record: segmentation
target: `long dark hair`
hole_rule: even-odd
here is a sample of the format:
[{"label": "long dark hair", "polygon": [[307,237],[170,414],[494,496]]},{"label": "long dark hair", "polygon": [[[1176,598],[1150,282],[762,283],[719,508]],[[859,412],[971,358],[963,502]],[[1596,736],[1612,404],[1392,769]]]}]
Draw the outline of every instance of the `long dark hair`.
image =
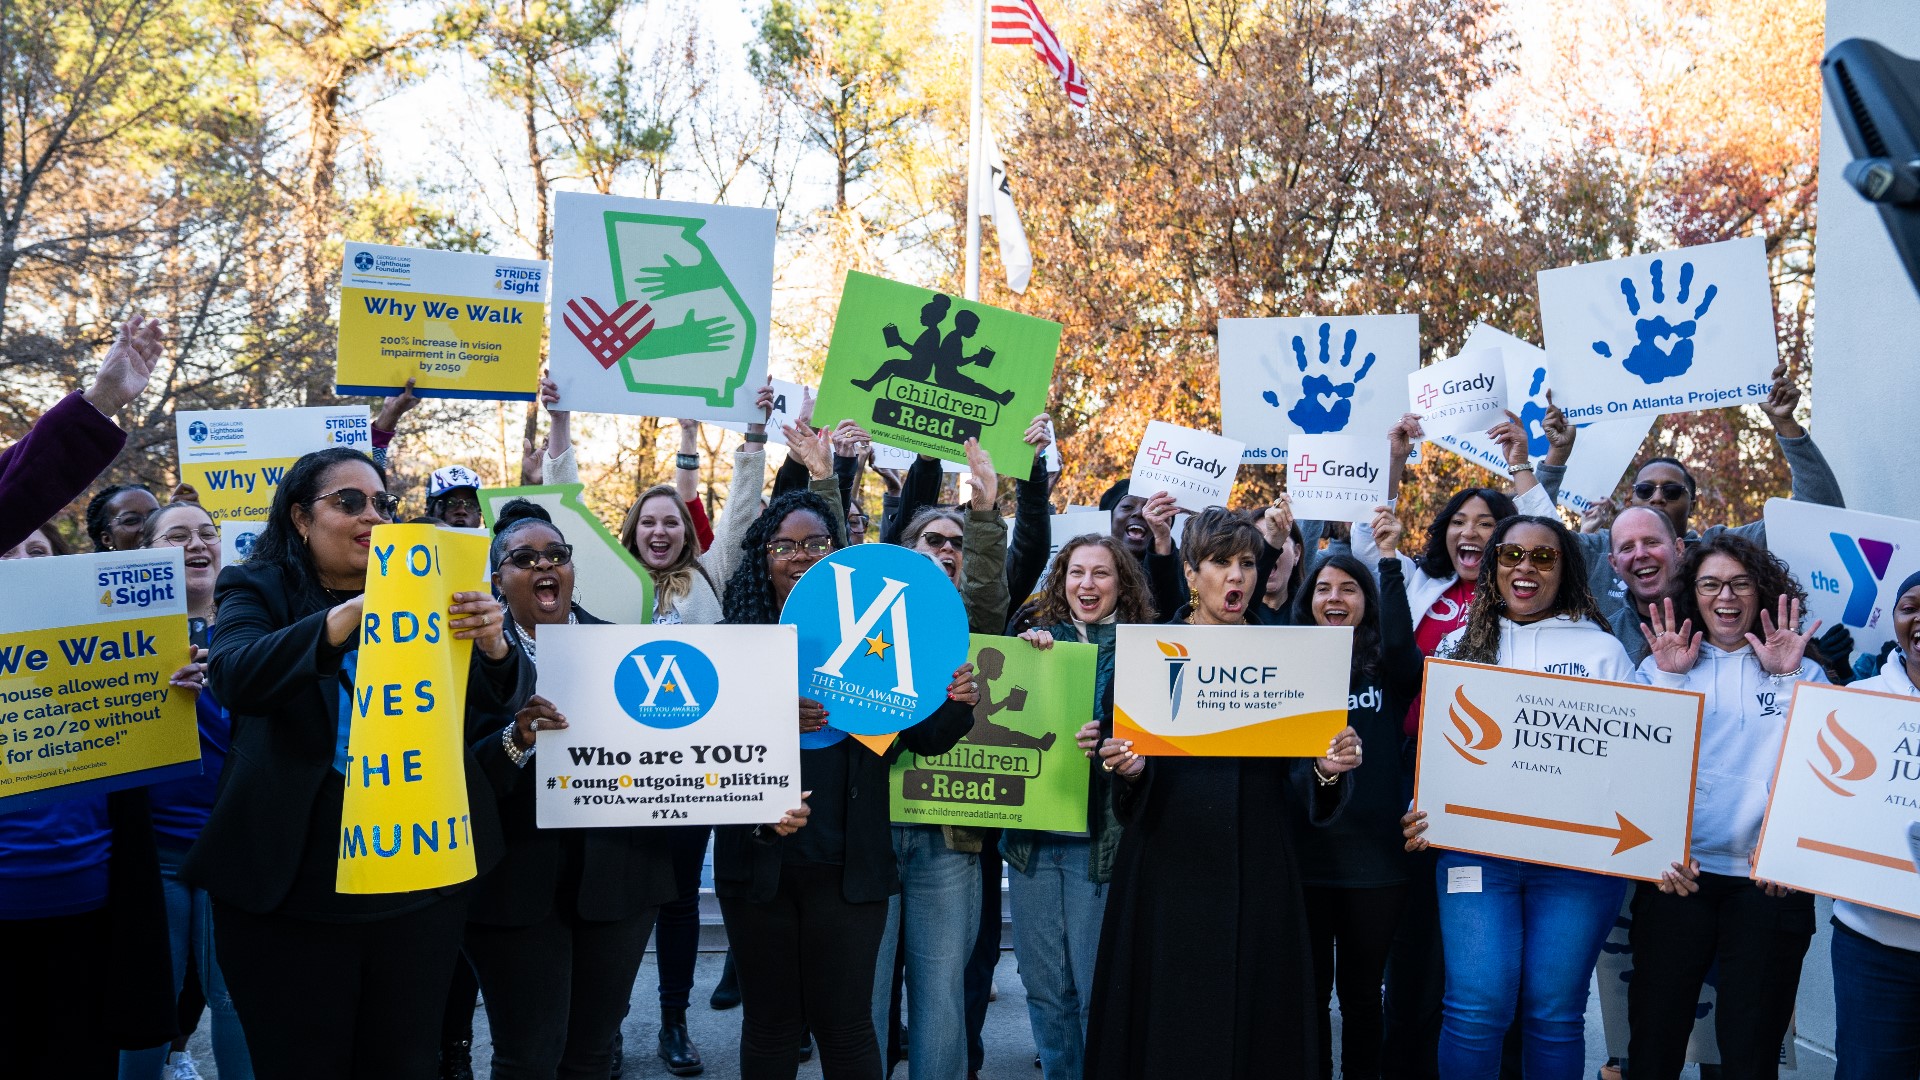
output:
[{"label": "long dark hair", "polygon": [[1313,613],[1313,593],[1322,574],[1330,568],[1344,572],[1359,584],[1365,607],[1361,620],[1355,626],[1350,677],[1356,681],[1371,679],[1375,674],[1382,655],[1382,637],[1379,593],[1371,573],[1362,562],[1350,554],[1336,551],[1320,557],[1306,576],[1293,600],[1295,626],[1317,626]]},{"label": "long dark hair", "polygon": [[138,490],[153,494],[151,488],[141,483],[108,485],[90,498],[85,512],[85,526],[87,534],[97,552],[109,550],[105,542],[111,531],[112,525],[108,509],[109,504],[118,495],[129,490]]},{"label": "long dark hair", "polygon": [[1722,531],[1693,545],[1682,560],[1676,576],[1679,584],[1675,613],[1683,619],[1690,619],[1696,629],[1704,629],[1699,596],[1694,587],[1702,564],[1708,556],[1718,554],[1730,557],[1742,565],[1755,582],[1757,600],[1755,633],[1759,632],[1758,613],[1764,612],[1777,616],[1780,599],[1785,596],[1805,602],[1806,594],[1785,562],[1768,550],[1734,533]]},{"label": "long dark hair", "polygon": [[1588,587],[1586,563],[1574,536],[1559,519],[1519,514],[1500,520],[1488,541],[1487,552],[1467,617],[1464,638],[1449,658],[1490,665],[1497,664],[1500,639],[1500,618],[1506,607],[1498,592],[1498,575],[1492,552],[1517,525],[1528,524],[1552,530],[1559,553],[1560,578],[1549,615],[1564,615],[1591,620],[1606,630],[1611,626],[1599,609]]},{"label": "long dark hair", "polygon": [[384,471],[368,454],[341,446],[302,455],[287,471],[276,490],[265,528],[255,542],[248,562],[277,567],[285,577],[290,591],[316,601],[320,599],[318,573],[308,549],[294,525],[293,510],[297,505],[311,513],[314,502],[322,494],[321,483],[327,472],[336,465],[354,462],[365,464],[376,473],[384,491],[387,481]]},{"label": "long dark hair", "polygon": [[1148,582],[1140,561],[1108,534],[1086,534],[1068,540],[1052,561],[1035,616],[1035,624],[1057,624],[1071,622],[1074,617],[1067,596],[1066,573],[1073,554],[1082,547],[1096,546],[1107,550],[1115,568],[1117,589],[1115,614],[1120,623],[1153,623],[1157,618]]},{"label": "long dark hair", "polygon": [[[1426,547],[1418,562],[1419,568],[1430,577],[1438,579],[1453,577],[1456,572],[1446,541],[1450,521],[1462,508],[1466,502],[1474,498],[1483,499],[1496,522],[1512,517],[1518,512],[1511,497],[1497,490],[1481,487],[1469,487],[1456,492],[1437,512],[1427,530]],[[1482,568],[1488,565],[1487,557],[1483,555]]]},{"label": "long dark hair", "polygon": [[723,601],[723,623],[746,625],[767,625],[779,622],[779,606],[775,603],[766,547],[787,517],[801,511],[813,513],[824,523],[836,548],[845,547],[846,541],[839,517],[824,498],[805,488],[782,493],[774,498],[748,528],[740,543],[742,555],[728,580]]}]

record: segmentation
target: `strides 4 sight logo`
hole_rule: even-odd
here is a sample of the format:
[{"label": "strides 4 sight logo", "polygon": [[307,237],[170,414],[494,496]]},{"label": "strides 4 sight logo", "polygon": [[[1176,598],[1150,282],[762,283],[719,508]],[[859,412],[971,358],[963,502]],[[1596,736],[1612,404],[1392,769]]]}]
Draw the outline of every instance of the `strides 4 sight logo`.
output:
[{"label": "strides 4 sight logo", "polygon": [[[1888,542],[1866,538],[1856,538],[1846,533],[1832,532],[1830,537],[1850,582],[1844,586],[1847,597],[1842,619],[1845,624],[1865,628],[1876,625],[1878,613],[1876,607],[1880,585],[1886,574],[1896,546]],[[1843,591],[1843,583],[1816,569],[1809,577],[1809,585],[1816,590],[1837,594]]]},{"label": "strides 4 sight logo", "polygon": [[614,681],[614,696],[631,718],[648,727],[670,729],[684,727],[702,718],[712,708],[718,693],[718,677],[713,663],[699,650],[683,642],[657,641],[638,647],[625,657],[616,671]]}]

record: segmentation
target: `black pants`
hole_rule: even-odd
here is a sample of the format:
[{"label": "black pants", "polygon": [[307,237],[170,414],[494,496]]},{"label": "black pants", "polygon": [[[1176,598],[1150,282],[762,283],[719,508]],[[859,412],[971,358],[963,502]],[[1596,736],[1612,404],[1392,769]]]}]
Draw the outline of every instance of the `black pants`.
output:
[{"label": "black pants", "polygon": [[1640,883],[1633,895],[1631,941],[1635,968],[1628,989],[1629,1059],[1634,1080],[1662,1080],[1680,1075],[1701,987],[1710,967],[1718,962],[1717,1003],[1714,1015],[1723,1076],[1728,1080],[1777,1078],[1780,1049],[1794,1009],[1802,963],[1815,929],[1814,897],[1806,892],[1771,898],[1751,879],[1702,873],[1699,894],[1685,897],[1663,894],[1652,884]]},{"label": "black pants", "polygon": [[370,1080],[432,1080],[437,1074],[440,1024],[465,922],[468,898],[460,893],[402,915],[371,921],[336,923],[250,913],[214,899],[215,950],[247,1038],[255,1074],[262,1080],[366,1078]]},{"label": "black pants", "polygon": [[604,1079],[610,1074],[612,1042],[627,1009],[631,990],[656,914],[650,907],[627,919],[605,922],[588,921],[556,911],[530,926],[504,927],[473,923],[466,927],[465,947],[483,992],[492,1039],[494,1080]]},{"label": "black pants", "polygon": [[1383,1047],[1382,978],[1407,895],[1405,884],[1374,888],[1339,888],[1308,886],[1303,889],[1313,959],[1320,1029],[1318,1075],[1323,1080],[1333,1076],[1330,1007],[1336,985],[1342,1022],[1341,1071],[1346,1080],[1379,1080]]},{"label": "black pants", "polygon": [[473,1036],[473,1015],[478,1005],[479,986],[470,964],[463,956],[455,965],[442,1019],[441,1042],[443,1047],[460,1042],[471,1043]]},{"label": "black pants", "polygon": [[700,929],[699,894],[701,872],[711,833],[711,827],[666,827],[671,867],[679,890],[678,896],[659,908],[655,934],[657,955],[659,1004],[661,1008],[688,1009],[693,985]]},{"label": "black pants", "polygon": [[118,1074],[119,1052],[107,1031],[111,926],[107,908],[81,914],[46,918],[0,921],[6,947],[4,974],[0,976],[0,1055],[4,1055],[6,1074],[26,1080],[113,1080]]},{"label": "black pants", "polygon": [[726,897],[720,900],[742,993],[741,1078],[745,1080],[791,1080],[796,1074],[803,1031],[810,1027],[817,1042],[824,1080],[880,1080],[882,1070],[872,1020],[872,984],[888,906],[884,901],[855,904],[843,899],[841,866],[784,864],[776,896],[765,903]]},{"label": "black pants", "polygon": [[1002,890],[1003,862],[998,851],[1000,829],[984,829],[983,847],[979,855],[982,887],[979,931],[964,973],[965,1028],[968,1043],[968,1068],[976,1073],[983,1067],[984,1057],[983,1028],[992,990],[993,976],[1000,956],[1002,921]]},{"label": "black pants", "polygon": [[1384,1073],[1390,1080],[1438,1080],[1437,1055],[1445,980],[1445,968],[1440,935],[1435,866],[1437,851],[1431,849],[1408,856],[1411,872],[1398,928],[1387,959],[1384,1001]]}]

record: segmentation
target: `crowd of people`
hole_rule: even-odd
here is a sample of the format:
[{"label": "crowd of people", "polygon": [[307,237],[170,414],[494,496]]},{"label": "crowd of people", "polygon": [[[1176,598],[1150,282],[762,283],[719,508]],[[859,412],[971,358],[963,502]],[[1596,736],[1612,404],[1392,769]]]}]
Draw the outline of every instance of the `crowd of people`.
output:
[{"label": "crowd of people", "polygon": [[[0,814],[0,914],[13,954],[0,988],[0,1037],[11,1076],[151,1079],[199,1076],[182,1036],[208,1011],[221,1078],[471,1077],[472,1013],[485,1001],[495,1078],[609,1077],[630,1069],[621,1033],[648,941],[658,943],[659,1062],[677,1077],[705,1068],[687,1027],[706,853],[731,952],[716,996],[741,1003],[740,1076],[784,1080],[812,1053],[831,1080],[879,1080],[903,1062],[914,1080],[972,1080],[984,1068],[981,1032],[1001,943],[1003,873],[1039,1074],[1045,1080],[1283,1076],[1573,1080],[1586,1072],[1584,1016],[1597,959],[1616,918],[1633,920],[1628,1052],[1607,1069],[1642,1080],[1680,1075],[1703,984],[1717,968],[1717,1067],[1726,1079],[1776,1076],[1816,918],[1812,895],[1753,878],[1751,862],[1786,719],[1760,690],[1808,679],[1920,696],[1920,573],[1901,584],[1885,666],[1856,672],[1844,627],[1818,637],[1801,584],[1755,525],[1697,528],[1694,475],[1669,457],[1641,464],[1616,515],[1569,529],[1553,502],[1578,430],[1550,409],[1539,463],[1517,418],[1494,428],[1512,484],[1458,490],[1428,522],[1403,523],[1392,495],[1422,428],[1413,414],[1391,427],[1391,500],[1355,527],[1296,520],[1285,495],[1261,507],[1192,507],[1116,482],[1101,500],[1112,527],[1050,547],[1049,419],[1030,424],[1031,468],[1013,479],[1011,531],[992,461],[970,440],[963,501],[942,503],[941,463],[924,457],[902,472],[874,468],[859,424],[786,426],[787,456],[769,481],[766,425],[748,424],[717,516],[697,497],[697,424],[683,421],[674,482],[643,490],[614,533],[652,582],[653,624],[775,624],[796,581],[832,552],[861,541],[902,545],[937,563],[961,596],[970,633],[1006,637],[1005,650],[1097,646],[1092,714],[1048,718],[1086,754],[1089,783],[1084,828],[1044,831],[893,823],[886,774],[897,754],[941,755],[974,727],[983,689],[970,663],[952,672],[944,703],[879,755],[853,740],[801,745],[801,799],[761,826],[539,829],[530,768],[543,733],[569,724],[538,684],[541,628],[597,621],[569,539],[539,504],[517,499],[491,515],[491,590],[455,593],[446,625],[472,645],[462,739],[478,879],[442,889],[350,896],[334,888],[349,719],[372,529],[401,519],[483,528],[479,475],[454,462],[433,471],[419,515],[408,515],[385,470],[410,391],[375,416],[373,455],[339,447],[308,454],[287,469],[247,561],[222,568],[218,527],[190,490],[107,486],[88,501],[85,532],[95,551],[180,548],[193,648],[170,682],[195,700],[203,761],[199,776]],[[1690,855],[1655,883],[1428,847],[1424,814],[1409,811],[1424,657],[1692,690],[1706,697]],[[1161,622],[1214,626],[1351,627],[1348,722],[1318,758],[1146,757],[1113,733],[1116,626]],[[112,464],[125,439],[111,417],[142,391],[165,342],[158,326],[136,317],[123,327],[92,386],[52,407],[0,460],[0,549],[11,559],[70,554],[52,519]],[[1834,905],[1838,1075],[1846,1080],[1920,1078],[1920,920],[1844,902]],[[1799,500],[1841,506],[1840,484],[1794,415],[1799,395],[1781,369],[1767,404]],[[579,479],[567,404],[544,383],[550,437],[527,451],[549,484]],[[827,727],[826,707],[800,697],[797,735]],[[886,486],[877,523],[860,509],[868,470]]]}]

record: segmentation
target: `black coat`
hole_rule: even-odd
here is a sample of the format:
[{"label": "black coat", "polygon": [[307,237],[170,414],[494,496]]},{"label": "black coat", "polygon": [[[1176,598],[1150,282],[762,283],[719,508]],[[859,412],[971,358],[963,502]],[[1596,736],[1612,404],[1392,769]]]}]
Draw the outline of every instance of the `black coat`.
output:
[{"label": "black coat", "polygon": [[[249,563],[223,569],[216,586],[218,614],[208,676],[210,688],[232,711],[233,735],[213,810],[184,867],[188,880],[223,901],[255,914],[271,913],[284,902],[294,882],[322,784],[333,765],[337,739],[339,670],[348,648],[331,646],[325,638],[325,600],[292,587],[278,567]],[[466,744],[477,741],[487,726],[499,737],[498,717],[518,710],[534,686],[533,667],[511,642],[509,654],[498,663],[473,650],[467,690]],[[495,792],[472,753],[464,755],[470,819],[478,871],[484,874],[502,854]]]},{"label": "black coat", "polygon": [[[840,791],[811,788],[803,770],[801,788],[812,791],[811,802],[837,798],[844,800],[846,830],[843,896],[850,903],[881,901],[900,891],[897,861],[890,836],[889,771],[903,749],[928,758],[946,753],[973,727],[973,707],[949,699],[926,719],[902,731],[884,757],[847,738],[832,748],[849,754],[847,787]],[[714,873],[717,896],[770,901],[778,889],[782,860],[782,838],[753,826],[722,826],[715,829]]]},{"label": "black coat", "polygon": [[[469,910],[469,921],[498,926],[530,926],[544,919],[552,910],[563,886],[563,868],[569,857],[577,862],[578,892],[573,905],[581,919],[614,922],[673,899],[679,894],[666,844],[669,827],[603,827],[541,830],[536,827],[536,770],[532,761],[517,768],[506,753],[501,733],[510,717],[502,714],[470,749],[500,793],[499,812],[506,847],[499,863],[479,879]],[[581,611],[576,613],[580,624],[602,625],[606,622]]]}]

